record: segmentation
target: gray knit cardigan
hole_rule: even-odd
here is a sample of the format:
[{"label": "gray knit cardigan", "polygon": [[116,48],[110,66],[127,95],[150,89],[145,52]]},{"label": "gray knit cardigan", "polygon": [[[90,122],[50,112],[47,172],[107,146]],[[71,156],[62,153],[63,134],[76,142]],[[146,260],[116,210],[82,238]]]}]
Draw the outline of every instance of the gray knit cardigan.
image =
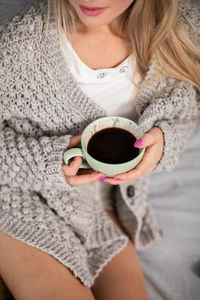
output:
[{"label": "gray knit cardigan", "polygon": [[[99,273],[109,260],[126,246],[129,237],[135,244],[137,249],[142,249],[149,245],[160,236],[147,196],[149,174],[131,183],[120,185],[113,195],[113,208],[128,235],[123,235],[104,211],[102,205],[94,199],[95,183],[78,187],[67,184],[61,169],[63,161],[63,154],[67,147],[71,137],[79,133],[92,121],[105,115],[104,110],[83,93],[70,72],[60,50],[59,41],[53,14],[51,16],[48,36],[45,41],[45,26],[47,11],[47,1],[39,1],[0,27],[0,76],[1,80],[0,95],[0,184],[0,229],[17,239],[42,250],[51,255],[70,269],[85,285],[90,287]],[[164,134],[164,153],[155,171],[172,170],[177,163],[179,155],[184,149],[188,139],[194,129],[197,117],[197,93],[194,87],[188,83],[163,76],[162,79],[158,79],[143,87],[136,95],[135,104],[139,125],[145,133],[155,126],[160,127]],[[186,3],[182,8],[187,16],[200,29],[199,20],[200,12]],[[150,67],[144,79],[151,79],[157,72],[155,61]],[[186,24],[186,29],[190,30]]]}]

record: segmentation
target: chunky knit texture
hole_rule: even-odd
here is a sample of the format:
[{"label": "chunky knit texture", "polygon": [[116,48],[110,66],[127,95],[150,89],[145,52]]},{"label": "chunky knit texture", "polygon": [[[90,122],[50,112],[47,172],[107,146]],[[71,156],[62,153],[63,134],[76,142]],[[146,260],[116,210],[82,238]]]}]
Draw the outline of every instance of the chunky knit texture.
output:
[{"label": "chunky knit texture", "polygon": [[[49,253],[70,269],[85,285],[90,287],[101,270],[112,257],[126,246],[128,237],[123,235],[103,210],[102,204],[94,200],[95,183],[79,187],[68,185],[61,170],[63,155],[72,136],[78,134],[88,124],[93,120],[105,115],[104,111],[81,91],[69,70],[61,53],[55,22],[52,14],[47,38],[45,41],[45,26],[47,10],[47,1],[39,1],[35,5],[16,16],[0,28],[1,39],[0,54],[1,59],[0,66],[1,89],[0,94],[0,160],[1,164],[0,175],[0,229],[18,239]],[[185,148],[187,141],[195,126],[197,117],[196,90],[190,84],[166,77],[161,78],[143,87],[136,95],[136,109],[138,116],[138,123],[145,132],[154,126],[159,126],[164,134],[165,143],[163,155],[155,171],[172,170],[177,163],[179,155]],[[113,206],[120,221],[130,239],[135,243],[137,249],[145,248],[158,238],[160,234],[147,198],[149,175],[146,175],[130,184],[122,184],[113,195]],[[188,5],[184,7],[188,16],[199,29],[199,12]],[[157,68],[154,61],[146,75],[146,80],[157,74]],[[133,194],[127,193],[131,186],[135,187]]]}]

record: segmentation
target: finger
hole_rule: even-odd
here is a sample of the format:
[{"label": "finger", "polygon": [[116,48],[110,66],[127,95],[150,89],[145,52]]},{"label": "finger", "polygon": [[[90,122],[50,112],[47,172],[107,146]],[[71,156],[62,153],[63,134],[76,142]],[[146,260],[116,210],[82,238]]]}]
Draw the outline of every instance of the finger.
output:
[{"label": "finger", "polygon": [[153,127],[151,130],[146,133],[138,140],[134,143],[134,147],[139,148],[141,148],[149,146],[154,144],[161,138],[163,138],[163,134],[160,128],[156,127]]},{"label": "finger", "polygon": [[116,185],[127,183],[128,181],[123,180],[119,179],[121,180],[118,179],[116,180],[113,178],[106,178],[104,181],[105,184],[109,184]]},{"label": "finger", "polygon": [[126,173],[122,173],[118,175],[114,178],[117,181],[129,181],[127,182],[133,181],[137,179],[143,175],[145,173],[150,172],[152,171],[154,167],[154,163],[152,163],[152,161],[149,157],[149,155],[145,154],[143,157],[142,161],[138,164],[136,168]]},{"label": "finger", "polygon": [[80,175],[70,176],[66,176],[66,178],[67,182],[71,185],[75,185],[77,186],[94,182],[101,180],[102,180],[102,177],[106,178],[104,177],[106,176],[102,173],[93,173],[91,174],[82,175],[78,176]]},{"label": "finger", "polygon": [[82,158],[78,156],[74,157],[72,162],[68,165],[64,165],[62,166],[62,170],[65,176],[72,176],[76,175],[80,167],[82,162]]},{"label": "finger", "polygon": [[78,136],[73,136],[71,139],[69,144],[67,148],[68,149],[72,148],[78,145],[79,143],[80,145],[81,139],[81,135],[76,135]]}]

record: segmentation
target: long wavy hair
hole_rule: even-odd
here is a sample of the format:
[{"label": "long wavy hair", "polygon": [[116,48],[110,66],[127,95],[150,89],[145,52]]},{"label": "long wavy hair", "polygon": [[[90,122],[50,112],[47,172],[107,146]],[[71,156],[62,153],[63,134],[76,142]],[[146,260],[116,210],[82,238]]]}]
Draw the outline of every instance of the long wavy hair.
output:
[{"label": "long wavy hair", "polygon": [[[133,55],[135,59],[135,64],[136,70],[143,80],[152,60],[155,58],[160,71],[159,75],[165,75],[191,83],[194,86],[200,91],[200,43],[197,28],[183,14],[179,8],[179,0],[135,0],[130,6],[119,18],[117,27],[113,21],[111,29],[113,33],[126,39],[130,42]],[[52,9],[53,10],[59,34],[63,29],[66,34],[76,31],[77,25],[81,23],[75,10],[70,4],[68,0],[48,0],[48,20]],[[191,31],[192,30],[190,37],[181,24],[180,19],[184,18]],[[48,21],[46,31],[48,31]]]}]

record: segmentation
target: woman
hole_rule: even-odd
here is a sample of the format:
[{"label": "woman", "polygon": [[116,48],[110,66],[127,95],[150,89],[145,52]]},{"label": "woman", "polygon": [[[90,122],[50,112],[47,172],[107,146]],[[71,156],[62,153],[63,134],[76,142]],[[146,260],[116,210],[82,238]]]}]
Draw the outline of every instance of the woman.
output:
[{"label": "woman", "polygon": [[[48,16],[46,1],[37,4],[1,27],[2,84],[1,91],[1,152],[2,166],[1,170],[0,235],[0,274],[16,299],[147,299],[144,280],[135,249],[143,249],[161,236],[147,199],[147,189],[150,171],[172,170],[185,146],[195,126],[197,118],[197,90],[199,90],[200,74],[198,63],[200,55],[196,38],[195,25],[199,29],[198,11],[186,3],[181,4],[174,0],[151,1],[139,0],[115,0],[95,1],[61,0],[48,3]],[[66,149],[77,145],[80,141],[80,134],[88,123],[106,114],[111,115],[115,114],[125,116],[137,121],[144,132],[143,137],[135,143],[135,147],[148,147],[143,159],[136,169],[113,178],[106,178],[104,174],[91,170],[77,173],[81,163],[81,157],[76,157],[69,166],[63,165],[63,154]],[[188,16],[194,26],[183,17],[182,12]]]}]

